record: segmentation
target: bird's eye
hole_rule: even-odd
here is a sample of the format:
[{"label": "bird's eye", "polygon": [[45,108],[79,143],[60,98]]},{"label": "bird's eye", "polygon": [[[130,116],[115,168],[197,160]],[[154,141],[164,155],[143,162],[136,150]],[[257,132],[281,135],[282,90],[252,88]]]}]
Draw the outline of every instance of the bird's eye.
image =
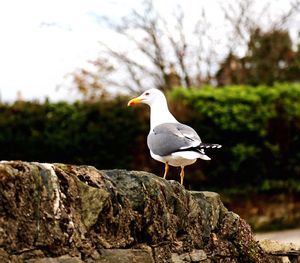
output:
[{"label": "bird's eye", "polygon": [[149,94],[149,92],[146,92],[145,95],[148,96]]}]

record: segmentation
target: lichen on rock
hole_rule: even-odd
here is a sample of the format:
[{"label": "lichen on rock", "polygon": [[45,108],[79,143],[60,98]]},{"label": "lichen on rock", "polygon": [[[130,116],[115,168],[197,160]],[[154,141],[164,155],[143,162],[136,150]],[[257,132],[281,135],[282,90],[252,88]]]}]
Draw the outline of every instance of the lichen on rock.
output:
[{"label": "lichen on rock", "polygon": [[47,164],[13,161],[0,163],[0,262],[72,262],[115,262],[116,258],[121,258],[125,262],[171,262],[175,263],[194,262],[275,262],[259,245],[254,239],[249,225],[237,215],[227,210],[222,203],[218,194],[210,192],[198,192],[188,191],[176,181],[168,181],[149,173],[136,171],[116,170],[104,170],[100,171],[93,167],[58,164]]}]

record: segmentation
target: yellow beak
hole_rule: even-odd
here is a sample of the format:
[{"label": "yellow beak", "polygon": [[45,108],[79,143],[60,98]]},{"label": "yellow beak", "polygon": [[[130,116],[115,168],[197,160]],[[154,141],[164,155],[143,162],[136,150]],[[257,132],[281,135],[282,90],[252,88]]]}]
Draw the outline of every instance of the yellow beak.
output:
[{"label": "yellow beak", "polygon": [[142,98],[138,97],[131,99],[128,103],[127,105],[130,106],[132,106],[136,104],[142,103]]}]

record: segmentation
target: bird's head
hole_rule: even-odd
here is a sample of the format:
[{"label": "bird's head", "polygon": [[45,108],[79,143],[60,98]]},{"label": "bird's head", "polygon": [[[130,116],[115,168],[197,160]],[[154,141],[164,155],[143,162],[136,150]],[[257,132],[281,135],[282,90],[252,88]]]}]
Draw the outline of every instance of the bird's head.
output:
[{"label": "bird's head", "polygon": [[153,88],[151,89],[149,89],[144,92],[139,96],[130,100],[128,103],[128,106],[132,106],[136,104],[142,103],[146,104],[150,106],[157,102],[162,101],[166,101],[166,99],[164,95],[160,90]]}]

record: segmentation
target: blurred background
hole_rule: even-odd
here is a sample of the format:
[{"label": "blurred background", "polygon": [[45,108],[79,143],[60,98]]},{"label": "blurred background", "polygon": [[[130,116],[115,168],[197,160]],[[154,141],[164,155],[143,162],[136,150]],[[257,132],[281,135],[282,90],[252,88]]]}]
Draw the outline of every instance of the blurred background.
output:
[{"label": "blurred background", "polygon": [[[213,161],[200,161],[186,168],[185,185],[187,189],[217,191],[228,208],[239,214],[249,222],[256,231],[274,230],[300,227],[300,4],[299,0],[281,0],[195,1],[121,0],[101,1],[67,0],[61,1],[14,0],[0,4],[0,30],[1,34],[0,53],[0,159],[94,165],[99,169],[124,169],[145,170],[162,176],[164,165],[151,159],[146,143],[146,137],[149,131],[149,109],[145,106],[127,107],[128,99],[151,87],[162,89],[168,97],[170,109],[179,120],[195,128],[204,142],[223,144],[222,150],[207,152]],[[179,170],[171,168],[170,179],[179,180]]]}]

